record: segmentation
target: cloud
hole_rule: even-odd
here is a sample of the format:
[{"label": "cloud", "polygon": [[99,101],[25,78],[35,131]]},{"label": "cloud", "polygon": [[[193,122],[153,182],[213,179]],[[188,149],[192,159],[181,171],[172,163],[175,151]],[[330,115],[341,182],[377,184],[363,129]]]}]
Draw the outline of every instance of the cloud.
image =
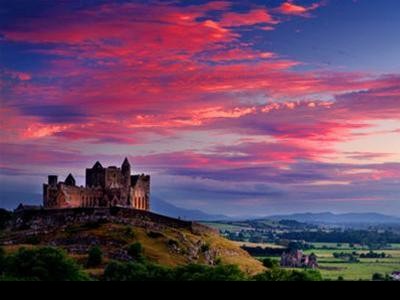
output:
[{"label": "cloud", "polygon": [[309,12],[314,10],[324,5],[324,2],[320,2],[314,3],[309,6],[304,6],[297,4],[294,3],[294,1],[288,1],[283,3],[282,3],[278,10],[280,13],[288,15],[309,16]]},{"label": "cloud", "polygon": [[[42,167],[64,169],[69,166],[77,169],[90,165],[94,157],[112,162],[128,154],[137,167],[157,173],[155,189],[174,195],[181,187],[187,193],[181,199],[199,200],[200,195],[234,201],[240,208],[250,201],[270,204],[274,197],[285,203],[298,198],[295,191],[300,185],[302,203],[315,203],[319,192],[338,199],[366,199],[368,194],[357,195],[356,188],[374,185],[370,196],[376,199],[380,187],[383,200],[389,200],[396,189],[391,184],[398,179],[398,164],[391,162],[399,154],[391,149],[377,153],[360,142],[361,138],[373,137],[378,131],[395,134],[397,130],[386,124],[399,122],[400,78],[398,74],[381,75],[369,72],[322,70],[271,50],[263,30],[274,30],[288,19],[281,15],[309,16],[310,12],[324,3],[318,2],[306,7],[288,0],[278,9],[246,4],[240,11],[233,2],[218,1],[195,5],[171,2],[135,3],[114,3],[76,8],[72,11],[63,9],[42,9],[36,18],[19,17],[1,30],[2,42],[11,45],[22,45],[24,52],[15,54],[34,59],[36,65],[2,71],[0,85],[2,90],[0,112],[0,161],[4,176],[45,173]],[[355,149],[343,147],[350,142],[360,143]],[[376,128],[376,122],[385,122],[384,128]],[[371,160],[386,162],[386,164],[368,164]],[[338,186],[347,192],[336,196]],[[189,195],[195,188],[199,191],[197,195]]]},{"label": "cloud", "polygon": [[255,8],[245,12],[241,13],[233,12],[228,12],[224,14],[222,18],[219,22],[220,25],[224,27],[230,27],[249,26],[257,24],[264,24],[262,25],[271,24],[275,24],[280,23],[273,18],[265,8]]}]

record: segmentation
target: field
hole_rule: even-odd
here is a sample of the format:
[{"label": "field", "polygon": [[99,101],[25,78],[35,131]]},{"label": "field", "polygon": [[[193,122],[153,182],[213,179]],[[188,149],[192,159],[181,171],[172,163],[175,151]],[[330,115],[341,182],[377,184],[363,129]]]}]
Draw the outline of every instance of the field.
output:
[{"label": "field", "polygon": [[[354,251],[358,253],[366,253],[369,251],[361,247],[348,248],[350,247],[345,244],[338,246],[334,243],[312,243],[317,249],[305,250],[305,254],[315,253],[318,258],[319,269],[324,279],[337,280],[340,275],[345,280],[371,280],[374,273],[389,274],[394,271],[400,271],[400,244],[393,244],[391,248],[378,250],[374,251],[379,253],[384,252],[391,257],[383,258],[360,258],[360,262],[351,263],[347,262],[342,259],[333,257],[333,252],[346,252],[350,253]],[[274,259],[280,259],[277,257],[270,257]]]},{"label": "field", "polygon": [[254,247],[271,248],[277,248],[279,249],[284,248],[283,246],[271,243],[255,243],[249,242],[235,241],[231,241],[235,244],[241,247],[241,246]]},{"label": "field", "polygon": [[214,222],[200,222],[203,224],[219,230],[222,231],[226,231],[237,232],[244,229],[251,229],[251,227],[247,226],[236,225],[224,223]]}]

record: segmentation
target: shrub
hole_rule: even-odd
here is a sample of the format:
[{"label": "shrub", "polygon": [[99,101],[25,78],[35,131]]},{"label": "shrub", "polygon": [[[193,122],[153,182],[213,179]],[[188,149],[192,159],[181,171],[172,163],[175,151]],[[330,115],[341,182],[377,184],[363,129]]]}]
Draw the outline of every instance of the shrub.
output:
[{"label": "shrub", "polygon": [[32,249],[20,248],[16,253],[5,258],[4,275],[6,278],[10,278],[22,280],[62,281],[71,281],[88,280],[89,278],[85,275],[74,261],[66,256],[65,252],[56,248],[44,247],[45,248]]},{"label": "shrub", "polygon": [[278,261],[270,258],[264,258],[262,262],[265,267],[270,269],[278,267],[279,264]]},{"label": "shrub", "polygon": [[285,270],[280,268],[274,268],[263,273],[255,275],[253,278],[254,280],[259,281],[288,281],[290,271]]},{"label": "shrub", "polygon": [[375,281],[381,281],[385,280],[385,276],[383,274],[379,273],[374,273],[372,277],[372,280]]},{"label": "shrub", "polygon": [[296,270],[287,270],[279,268],[274,268],[263,273],[256,275],[252,278],[257,281],[322,281],[322,276],[319,271],[315,270],[306,270],[302,271]]},{"label": "shrub", "polygon": [[210,248],[209,244],[203,244],[201,247],[201,252],[206,252],[210,250]]},{"label": "shrub", "polygon": [[135,242],[128,247],[127,251],[128,255],[132,257],[134,259],[138,261],[142,261],[144,260],[143,253],[143,249],[141,243],[137,242]]},{"label": "shrub", "polygon": [[188,264],[188,265],[177,267],[174,271],[174,276],[175,280],[182,281],[241,281],[247,279],[244,273],[235,265],[229,265],[219,264],[215,267],[203,265],[195,264]]},{"label": "shrub", "polygon": [[161,266],[147,262],[142,263],[134,262],[112,262],[107,265],[104,274],[104,280],[109,281],[169,281],[173,280],[178,281],[231,281],[246,280],[247,278],[243,272],[235,265],[219,265],[214,267],[210,266],[195,264],[191,264],[174,268],[170,268]]},{"label": "shrub", "polygon": [[172,280],[171,274],[171,270],[169,268],[160,266],[155,264],[148,263],[128,262],[111,262],[106,266],[104,273],[104,280],[109,281],[149,281],[154,280],[163,281]]},{"label": "shrub", "polygon": [[101,248],[97,246],[94,246],[89,250],[87,263],[87,267],[95,267],[101,264],[103,259],[103,254]]}]

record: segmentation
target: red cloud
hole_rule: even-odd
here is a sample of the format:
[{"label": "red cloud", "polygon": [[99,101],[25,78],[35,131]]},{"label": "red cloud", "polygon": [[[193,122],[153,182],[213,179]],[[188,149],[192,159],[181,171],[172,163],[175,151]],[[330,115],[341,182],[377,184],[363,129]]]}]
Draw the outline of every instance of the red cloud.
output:
[{"label": "red cloud", "polygon": [[262,8],[256,8],[244,13],[240,13],[232,12],[225,13],[220,21],[220,24],[225,27],[229,27],[248,26],[256,24],[277,24],[278,22],[270,15],[266,9]]},{"label": "red cloud", "polygon": [[[187,10],[171,6],[162,6],[155,10],[143,4],[104,5],[100,11],[84,11],[59,17],[63,22],[46,19],[36,20],[4,33],[9,40],[53,45],[52,49],[41,49],[42,53],[50,51],[59,57],[50,61],[47,69],[34,73],[34,78],[53,79],[49,85],[48,80],[15,82],[7,86],[9,103],[6,109],[15,112],[14,122],[7,123],[2,135],[11,138],[13,134],[20,139],[39,139],[53,136],[60,140],[77,140],[93,143],[108,143],[125,144],[146,143],[148,133],[172,136],[183,130],[221,130],[245,134],[274,136],[277,140],[296,139],[317,142],[333,142],[350,138],[355,129],[368,127],[370,119],[398,118],[399,77],[391,76],[371,79],[370,74],[324,72],[295,72],[290,69],[299,62],[279,58],[277,54],[256,51],[248,45],[239,42],[237,35],[230,26],[275,22],[265,9],[253,9],[246,13],[222,13],[221,21],[197,20],[207,11],[214,9],[224,10],[229,7],[225,2],[212,7],[194,6]],[[84,114],[79,122],[64,117],[47,119],[48,113],[44,108],[60,115],[69,110],[73,117],[75,111],[68,108],[79,108]],[[318,100],[321,95],[332,98],[330,102]]]},{"label": "red cloud", "polygon": [[304,6],[298,5],[293,3],[293,1],[287,1],[282,4],[278,9],[279,12],[283,14],[292,15],[301,15],[305,16],[309,12],[318,8],[323,5],[322,1],[321,3],[315,3],[309,6]]}]

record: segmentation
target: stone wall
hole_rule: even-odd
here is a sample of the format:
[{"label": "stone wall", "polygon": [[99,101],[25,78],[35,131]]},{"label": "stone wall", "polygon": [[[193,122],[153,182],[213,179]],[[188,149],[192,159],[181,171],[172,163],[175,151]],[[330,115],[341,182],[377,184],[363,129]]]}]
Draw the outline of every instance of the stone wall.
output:
[{"label": "stone wall", "polygon": [[204,232],[209,232],[217,233],[217,231],[206,226],[195,222],[181,220],[153,213],[147,211],[121,207],[113,207],[109,208],[79,208],[57,209],[23,210],[19,212],[15,212],[12,220],[9,225],[9,230],[21,230],[50,231],[56,228],[61,229],[74,224],[104,221],[141,227],[162,230],[168,227],[181,228],[187,229],[197,234]]}]

